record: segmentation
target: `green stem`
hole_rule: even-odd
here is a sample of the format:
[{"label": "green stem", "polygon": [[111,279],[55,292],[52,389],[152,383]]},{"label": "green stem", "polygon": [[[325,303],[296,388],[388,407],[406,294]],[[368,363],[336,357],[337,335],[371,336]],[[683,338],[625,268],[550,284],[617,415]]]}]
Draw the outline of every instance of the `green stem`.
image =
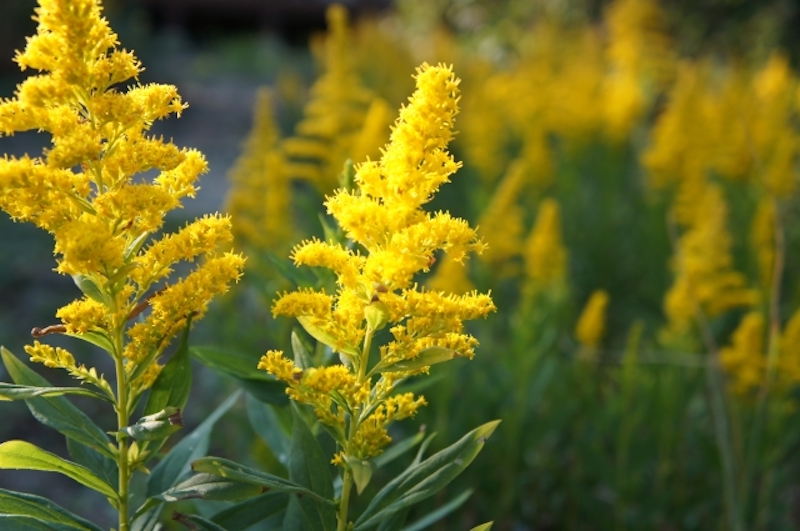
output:
[{"label": "green stem", "polygon": [[337,531],[345,531],[347,526],[347,521],[350,493],[353,481],[352,473],[350,469],[346,467],[343,479],[342,490],[342,495],[339,508],[337,526]]},{"label": "green stem", "polygon": [[[337,531],[345,531],[347,527],[347,523],[349,502],[353,478],[351,469],[346,465],[342,485],[342,494],[340,502],[337,523]],[[368,361],[374,330],[368,327],[366,331],[362,351],[358,361],[357,383],[362,384],[366,378]],[[357,432],[358,426],[360,422],[361,408],[357,408],[352,413],[348,433],[348,438],[344,450],[349,454],[352,442]]]},{"label": "green stem", "polygon": [[[129,513],[128,506],[130,473],[128,459],[128,438],[119,438],[118,443],[118,459],[119,481],[118,486],[119,504],[118,508],[119,516],[119,531],[129,531],[128,517]],[[114,357],[116,369],[117,393],[117,401],[116,408],[117,412],[118,430],[125,428],[128,424],[128,385],[123,360],[122,349],[118,347],[118,351]]]}]

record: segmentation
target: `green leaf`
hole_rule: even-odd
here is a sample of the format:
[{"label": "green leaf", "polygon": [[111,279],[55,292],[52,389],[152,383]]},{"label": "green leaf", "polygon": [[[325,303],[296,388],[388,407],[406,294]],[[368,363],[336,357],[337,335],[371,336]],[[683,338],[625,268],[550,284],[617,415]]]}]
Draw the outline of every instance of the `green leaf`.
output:
[{"label": "green leaf", "polygon": [[63,335],[80,339],[96,346],[110,353],[114,351],[114,346],[108,336],[104,333],[93,331],[89,331],[79,334],[76,333],[64,332]]},{"label": "green leaf", "polygon": [[133,522],[131,527],[131,531],[155,531],[160,525],[160,517],[164,507],[165,503],[157,503],[153,508],[146,511],[133,518]]},{"label": "green leaf", "polygon": [[191,515],[180,513],[176,511],[172,514],[172,519],[178,522],[191,531],[229,531],[213,522],[197,515]]},{"label": "green leaf", "polygon": [[493,525],[493,520],[492,522],[488,522],[472,528],[470,531],[490,531]]},{"label": "green leaf", "polygon": [[385,452],[373,459],[373,460],[377,469],[387,464],[411,449],[422,441],[425,436],[425,430],[423,428],[414,435],[390,446]]},{"label": "green leaf", "polygon": [[386,363],[382,361],[373,368],[371,373],[413,371],[461,357],[457,351],[441,347],[433,346],[420,351],[418,355],[412,359],[399,361],[395,363]]},{"label": "green leaf", "polygon": [[275,492],[267,492],[259,496],[244,501],[224,509],[213,516],[211,520],[225,528],[235,530],[244,530],[255,524],[270,518],[278,517],[286,508],[288,501],[288,497],[285,493]]},{"label": "green leaf", "polygon": [[318,341],[330,347],[336,352],[340,352],[356,358],[360,355],[360,350],[356,347],[347,345],[337,346],[340,342],[334,336],[313,324],[312,318],[307,316],[298,316],[297,320],[306,331],[311,336]]},{"label": "green leaf", "polygon": [[152,386],[142,416],[147,416],[163,410],[168,407],[184,408],[188,400],[192,383],[191,361],[189,356],[188,341],[190,326],[190,321],[185,328],[176,351],[171,358],[162,369]]},{"label": "green leaf", "polygon": [[189,352],[199,361],[216,372],[230,376],[236,379],[241,386],[249,393],[263,402],[281,405],[288,404],[289,400],[285,392],[286,385],[276,379],[265,371],[257,369],[258,358],[245,354],[220,349],[213,347],[190,347]]},{"label": "green leaf", "polygon": [[397,512],[382,521],[378,527],[378,531],[400,531],[405,523],[409,510],[407,508]]},{"label": "green leaf", "polygon": [[276,254],[268,250],[264,255],[279,275],[293,283],[297,286],[306,288],[315,287],[316,282],[315,278],[308,268],[297,268],[292,261]]},{"label": "green leaf", "polygon": [[311,355],[308,351],[297,333],[293,330],[291,333],[291,344],[294,357],[294,365],[302,369],[306,369],[312,367],[312,359]]},{"label": "green leaf", "polygon": [[246,409],[249,420],[254,430],[265,442],[273,454],[282,465],[287,466],[289,457],[290,443],[289,436],[284,430],[283,426],[273,406],[262,402],[248,395],[246,399]]},{"label": "green leaf", "polygon": [[0,469],[35,470],[61,473],[82,484],[105,495],[113,500],[117,498],[116,490],[84,466],[65,460],[54,454],[45,451],[26,441],[14,440],[0,444]]},{"label": "green leaf", "polygon": [[449,483],[467,467],[483,447],[487,438],[493,433],[500,420],[487,423],[471,431],[454,444],[419,463],[414,464],[379,491],[356,522],[355,530],[368,529],[391,515],[433,495]]},{"label": "green leaf", "polygon": [[[290,480],[309,489],[324,499],[333,499],[334,491],[329,462],[325,457],[319,445],[304,420],[297,405],[292,403],[293,425],[288,467]],[[336,529],[336,518],[334,509],[329,506],[313,503],[308,497],[294,499],[302,511],[307,528],[321,531]],[[291,506],[287,511],[287,517],[293,518]]]},{"label": "green leaf", "polygon": [[130,437],[138,441],[158,441],[166,439],[168,436],[177,431],[183,426],[183,421],[180,408],[169,406],[164,409],[156,413],[141,418],[133,425],[122,428],[119,432],[120,435]]},{"label": "green leaf", "polygon": [[0,515],[0,528],[4,531],[80,531],[81,528],[66,524],[44,521],[30,516],[16,515]]},{"label": "green leaf", "polygon": [[[42,398],[44,397],[26,399],[26,403],[33,416],[41,423],[59,431],[67,437],[75,440],[113,459],[114,456],[109,447],[110,442],[105,432],[96,425],[90,418],[62,396]],[[4,347],[0,347],[0,354],[9,374],[16,384],[30,386],[41,387],[50,386],[48,381],[29,368]]]},{"label": "green leaf", "polygon": [[0,382],[0,401],[23,400],[39,397],[46,397],[59,396],[67,394],[83,395],[110,401],[109,397],[103,394],[84,387],[43,387],[12,384]]},{"label": "green leaf", "polygon": [[195,472],[211,474],[228,479],[268,488],[275,491],[299,494],[314,500],[330,508],[334,506],[332,485],[327,497],[321,495],[293,481],[248,467],[227,459],[209,456],[195,460],[192,464],[192,468]]},{"label": "green leaf", "polygon": [[[103,531],[98,526],[70,512],[46,498],[29,494],[0,489],[0,514],[7,515],[27,516],[42,521],[65,525],[84,531]],[[0,529],[11,531],[13,527],[0,524]]]},{"label": "green leaf", "polygon": [[72,276],[74,282],[79,289],[87,296],[96,301],[108,306],[108,301],[106,296],[99,286],[98,282],[90,276],[77,274]]},{"label": "green leaf", "polygon": [[409,526],[405,527],[402,531],[420,531],[427,528],[436,522],[440,520],[464,504],[471,495],[473,491],[468,489],[449,502],[415,522]]},{"label": "green leaf", "polygon": [[211,474],[201,473],[193,476],[181,483],[154,497],[154,499],[167,502],[173,502],[188,499],[198,499],[224,501],[239,501],[259,495],[265,492],[265,487],[221,477]]},{"label": "green leaf", "polygon": [[88,468],[107,483],[113,486],[118,484],[118,466],[116,461],[78,442],[71,439],[67,439],[67,445],[70,456],[75,462]]},{"label": "green leaf", "polygon": [[355,457],[347,455],[345,459],[353,474],[353,480],[356,486],[357,492],[360,495],[369,483],[376,467],[372,461],[368,460],[361,460]]},{"label": "green leaf", "polygon": [[191,462],[207,453],[211,431],[214,425],[225,412],[233,406],[240,396],[240,392],[236,392],[218,407],[191,433],[178,442],[171,450],[156,466],[152,471],[147,483],[147,497],[153,497],[167,490],[177,484],[189,471]]}]

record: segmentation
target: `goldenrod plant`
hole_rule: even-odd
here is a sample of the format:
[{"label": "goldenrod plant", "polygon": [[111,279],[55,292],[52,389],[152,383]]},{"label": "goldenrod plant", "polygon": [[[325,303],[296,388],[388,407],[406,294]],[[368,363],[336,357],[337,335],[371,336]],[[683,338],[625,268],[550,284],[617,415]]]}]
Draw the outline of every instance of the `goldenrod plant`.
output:
[{"label": "goldenrod plant", "polygon": [[[408,379],[428,372],[431,366],[459,358],[473,358],[477,340],[464,329],[464,321],[487,316],[496,309],[489,295],[474,291],[460,295],[421,288],[415,281],[416,275],[429,269],[440,249],[459,262],[470,252],[482,252],[484,245],[467,222],[442,211],[431,213],[422,208],[460,166],[447,151],[458,106],[458,81],[450,67],[422,65],[416,74],[417,90],[401,110],[380,160],[357,165],[352,188],[340,187],[324,204],[342,232],[341,239],[308,239],[292,250],[294,265],[331,271],[331,282],[318,288],[304,287],[280,295],[271,307],[274,315],[295,318],[306,332],[331,354],[320,358],[311,354],[299,336],[292,336],[292,355],[272,349],[263,356],[258,366],[285,383],[288,396],[294,402],[291,441],[286,463],[288,480],[217,457],[202,458],[192,464],[198,476],[167,494],[173,497],[208,497],[210,483],[230,482],[262,486],[273,492],[301,493],[283,502],[282,529],[402,529],[410,506],[434,495],[470,464],[500,421],[492,421],[474,429],[453,445],[423,460],[424,445],[411,465],[377,492],[355,518],[351,513],[353,498],[365,492],[376,468],[422,441],[423,433],[394,445],[390,430],[396,422],[414,416],[427,400],[402,388]],[[320,424],[336,443],[332,455],[326,456],[311,433]],[[463,493],[440,510],[438,518],[465,502],[469,494]],[[334,484],[329,468],[332,463],[341,475]],[[314,415],[311,429],[304,413],[306,405]],[[258,419],[276,418],[276,413],[260,412]],[[274,438],[283,431],[273,420]]]},{"label": "goldenrod plant", "polygon": [[[34,129],[51,134],[51,143],[41,156],[4,157],[0,162],[0,207],[16,220],[33,223],[53,236],[58,274],[70,275],[83,296],[56,311],[57,324],[32,328],[36,340],[57,334],[83,340],[105,352],[114,363],[110,382],[89,360],[80,361],[66,349],[37,341],[24,347],[31,361],[65,370],[81,384],[73,387],[54,387],[3,347],[2,359],[14,383],[0,383],[0,397],[5,400],[25,400],[35,419],[67,436],[70,461],[20,439],[0,443],[0,468],[39,470],[60,473],[102,494],[118,513],[118,531],[131,530],[132,478],[137,471],[151,473],[147,468],[169,435],[181,427],[181,411],[187,400],[192,376],[185,342],[190,324],[201,318],[211,300],[241,276],[244,258],[225,249],[232,238],[230,218],[214,214],[192,221],[176,232],[158,235],[166,214],[196,192],[195,181],[208,168],[201,152],[181,148],[147,133],[155,121],[186,109],[174,86],[134,82],[142,68],[132,53],[121,49],[96,0],[42,0],[36,10],[37,32],[15,59],[21,68],[41,71],[18,86],[14,97],[0,102],[0,132],[3,136]],[[0,526],[10,529],[95,529],[99,527],[38,496],[3,490],[0,494]],[[62,395],[77,394],[106,402],[116,413],[116,425],[101,427]],[[184,457],[171,454],[152,471],[147,489],[158,492],[175,482]],[[185,330],[181,346],[165,366],[159,361],[175,336]],[[179,277],[170,274],[179,262],[197,262],[196,266]],[[155,170],[156,177],[143,180],[136,175]]]}]

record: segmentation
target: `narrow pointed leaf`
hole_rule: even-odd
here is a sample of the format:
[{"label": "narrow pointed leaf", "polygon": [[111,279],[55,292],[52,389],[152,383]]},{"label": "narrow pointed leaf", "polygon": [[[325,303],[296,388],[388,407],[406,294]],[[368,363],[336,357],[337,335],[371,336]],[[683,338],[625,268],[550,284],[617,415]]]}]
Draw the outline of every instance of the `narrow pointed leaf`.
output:
[{"label": "narrow pointed leaf", "polygon": [[417,370],[451,360],[460,357],[459,352],[449,349],[435,346],[424,349],[418,355],[412,359],[399,361],[392,364],[381,362],[371,371],[380,373],[387,372],[395,372],[412,371]]},{"label": "narrow pointed leaf", "polygon": [[154,497],[154,499],[167,502],[173,502],[188,499],[198,499],[224,501],[239,501],[257,496],[265,492],[265,488],[254,484],[237,481],[211,474],[201,473],[193,476],[172,488]]},{"label": "narrow pointed leaf", "polygon": [[211,431],[214,425],[219,419],[240,397],[240,392],[236,392],[218,407],[191,433],[178,442],[164,458],[156,466],[152,471],[147,484],[147,498],[155,496],[167,490],[177,484],[189,471],[191,462],[207,453]]},{"label": "narrow pointed leaf", "polygon": [[470,531],[490,531],[493,525],[493,522],[488,522],[472,528]]},{"label": "narrow pointed leaf", "polygon": [[177,350],[163,368],[153,384],[148,397],[142,416],[147,416],[163,410],[168,407],[184,408],[188,400],[192,383],[192,373],[188,347],[189,323],[187,323]]},{"label": "narrow pointed leaf", "polygon": [[211,520],[227,529],[238,530],[244,530],[255,524],[263,521],[269,518],[276,519],[285,511],[288,501],[288,497],[285,493],[273,492],[267,492],[256,497],[240,502],[221,511],[214,515]]},{"label": "narrow pointed leaf", "polygon": [[0,528],[4,531],[80,531],[81,528],[66,524],[46,521],[29,516],[17,515],[4,515],[0,514]]},{"label": "narrow pointed leaf", "polygon": [[[31,517],[42,521],[69,526],[82,531],[103,531],[98,526],[70,512],[46,498],[29,494],[0,489],[0,515],[21,515]],[[10,530],[14,528],[4,526],[0,522],[0,529]]]},{"label": "narrow pointed leaf", "polygon": [[360,354],[360,351],[355,347],[347,345],[339,345],[340,342],[334,336],[313,324],[313,320],[311,318],[304,316],[299,316],[296,320],[301,324],[308,334],[318,341],[332,348],[334,351],[343,353],[357,358]]},{"label": "narrow pointed leaf", "polygon": [[116,461],[78,442],[71,439],[67,439],[67,445],[69,453],[73,461],[88,468],[107,483],[113,486],[118,484],[118,466]]},{"label": "narrow pointed leaf", "polygon": [[188,350],[193,357],[214,371],[218,373],[233,377],[247,392],[263,402],[281,405],[288,404],[288,398],[285,393],[286,385],[276,379],[265,371],[257,369],[258,358],[234,351],[225,350],[213,347],[192,347]]},{"label": "narrow pointed leaf", "polygon": [[133,522],[131,527],[131,531],[154,531],[160,524],[160,517],[164,507],[165,503],[161,502],[162,503],[153,504],[152,508],[147,509],[146,511],[134,517]]},{"label": "narrow pointed leaf", "polygon": [[322,504],[330,507],[334,507],[332,486],[327,498],[293,481],[248,467],[227,459],[216,457],[204,457],[192,462],[192,469],[196,472],[211,474],[228,479],[260,486],[276,491],[298,494],[308,497]]},{"label": "narrow pointed leaf", "polygon": [[356,522],[355,531],[371,528],[391,515],[435,494],[462,472],[472,461],[483,447],[487,438],[493,433],[500,421],[492,421],[473,430],[451,446],[410,467],[379,491]]},{"label": "narrow pointed leaf", "polygon": [[113,344],[106,334],[94,331],[89,331],[79,334],[76,333],[64,332],[63,335],[80,339],[96,346],[110,353],[113,352],[114,348]]},{"label": "narrow pointed leaf", "polygon": [[109,397],[94,390],[83,387],[44,387],[12,384],[0,382],[0,401],[23,400],[39,397],[51,397],[69,394],[88,396],[101,399],[106,401],[110,401]]},{"label": "narrow pointed leaf", "polygon": [[26,441],[14,440],[0,444],[0,469],[33,470],[55,472],[65,475],[76,481],[113,499],[117,498],[116,490],[87,468],[74,462],[68,461],[54,454],[45,451]]},{"label": "narrow pointed leaf", "polygon": [[384,466],[406,452],[411,450],[415,446],[419,444],[425,437],[425,432],[423,428],[414,435],[392,445],[384,452],[372,460],[377,468]]},{"label": "narrow pointed leaf", "polygon": [[290,443],[289,436],[284,430],[279,418],[273,406],[262,402],[248,395],[246,399],[246,407],[248,418],[254,430],[264,441],[274,455],[282,465],[287,466],[289,457]]},{"label": "narrow pointed leaf", "polygon": [[468,489],[449,502],[443,505],[412,524],[402,529],[402,531],[422,531],[454,511],[464,504],[471,495],[473,491]]},{"label": "narrow pointed leaf", "polygon": [[[334,496],[333,481],[330,472],[329,459],[326,459],[317,441],[302,416],[299,408],[296,404],[292,404],[293,421],[292,428],[291,448],[288,467],[290,480],[308,488],[323,498],[331,500]],[[333,530],[336,526],[335,510],[331,507],[318,504],[305,497],[295,498],[311,527],[316,530]]]},{"label": "narrow pointed leaf", "polygon": [[[44,397],[26,399],[26,404],[33,415],[38,421],[87,446],[111,458],[115,457],[109,448],[109,439],[105,432],[100,428],[85,414],[76,407],[63,396]],[[49,382],[29,368],[4,347],[0,347],[0,354],[9,374],[16,384],[30,386],[42,387],[49,386]]]},{"label": "narrow pointed leaf", "polygon": [[213,522],[197,515],[191,515],[175,512],[172,514],[172,519],[178,522],[191,531],[228,531],[228,530]]}]

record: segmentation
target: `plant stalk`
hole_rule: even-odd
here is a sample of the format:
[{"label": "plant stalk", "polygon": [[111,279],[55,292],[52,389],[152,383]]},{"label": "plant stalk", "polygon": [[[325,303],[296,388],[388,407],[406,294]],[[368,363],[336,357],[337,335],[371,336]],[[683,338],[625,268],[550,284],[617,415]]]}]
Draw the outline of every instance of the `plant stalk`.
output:
[{"label": "plant stalk", "polygon": [[[118,489],[119,503],[118,507],[119,519],[119,531],[129,531],[128,511],[130,474],[128,458],[128,438],[118,438],[118,455],[117,460],[119,476]],[[121,350],[120,348],[115,356],[117,391],[117,402],[116,406],[117,414],[118,432],[129,424],[128,411],[128,385]]]}]

